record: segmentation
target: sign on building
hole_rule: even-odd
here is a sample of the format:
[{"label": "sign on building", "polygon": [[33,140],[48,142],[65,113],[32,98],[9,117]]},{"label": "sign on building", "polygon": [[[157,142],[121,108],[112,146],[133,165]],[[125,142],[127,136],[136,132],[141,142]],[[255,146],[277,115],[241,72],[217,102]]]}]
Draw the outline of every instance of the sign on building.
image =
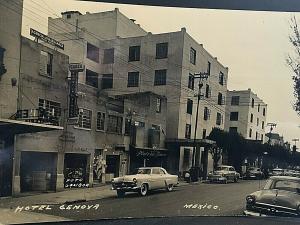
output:
[{"label": "sign on building", "polygon": [[69,70],[72,72],[83,72],[85,68],[85,66],[83,64],[79,63],[70,63],[69,66]]},{"label": "sign on building", "polygon": [[59,48],[63,50],[64,50],[64,44],[52,38],[31,28],[30,29],[30,35],[34,37],[38,40],[41,40],[49,44]]}]

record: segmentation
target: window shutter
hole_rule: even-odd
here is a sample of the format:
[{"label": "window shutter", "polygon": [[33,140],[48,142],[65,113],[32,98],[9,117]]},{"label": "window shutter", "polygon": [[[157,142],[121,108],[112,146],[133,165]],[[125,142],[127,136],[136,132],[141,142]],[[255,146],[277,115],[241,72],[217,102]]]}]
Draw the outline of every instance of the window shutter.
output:
[{"label": "window shutter", "polygon": [[40,58],[40,74],[45,75],[47,75],[47,67],[48,57],[48,53],[43,51],[41,51]]}]

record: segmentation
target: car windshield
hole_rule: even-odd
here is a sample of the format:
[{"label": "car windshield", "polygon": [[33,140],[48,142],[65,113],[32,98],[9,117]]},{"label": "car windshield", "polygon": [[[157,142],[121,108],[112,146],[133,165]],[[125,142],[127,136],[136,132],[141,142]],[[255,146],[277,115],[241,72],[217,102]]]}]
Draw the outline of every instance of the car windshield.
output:
[{"label": "car windshield", "polygon": [[228,170],[228,167],[220,166],[219,167],[218,166],[216,170],[218,171],[221,170]]},{"label": "car windshield", "polygon": [[151,169],[148,169],[141,168],[137,169],[136,175],[137,174],[151,174]]},{"label": "car windshield", "polygon": [[264,189],[274,189],[286,191],[292,192],[300,194],[300,181],[294,180],[275,180],[269,179],[266,184]]}]

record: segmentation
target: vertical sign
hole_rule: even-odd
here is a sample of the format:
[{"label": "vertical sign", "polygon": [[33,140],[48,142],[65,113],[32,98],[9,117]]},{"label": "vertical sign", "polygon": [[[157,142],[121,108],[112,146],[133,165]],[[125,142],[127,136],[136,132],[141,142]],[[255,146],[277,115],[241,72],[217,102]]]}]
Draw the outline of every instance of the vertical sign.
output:
[{"label": "vertical sign", "polygon": [[84,65],[83,65],[79,63],[72,63],[69,65],[69,69],[71,73],[71,77],[69,83],[69,118],[74,118],[78,117],[78,110],[77,99],[78,81],[78,73],[84,71]]}]

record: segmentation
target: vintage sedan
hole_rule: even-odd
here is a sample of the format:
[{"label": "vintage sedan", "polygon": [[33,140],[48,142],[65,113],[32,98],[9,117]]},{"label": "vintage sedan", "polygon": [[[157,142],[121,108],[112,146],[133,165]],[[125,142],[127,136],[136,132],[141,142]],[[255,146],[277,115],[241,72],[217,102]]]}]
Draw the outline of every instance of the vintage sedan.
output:
[{"label": "vintage sedan", "polygon": [[209,173],[208,176],[208,180],[211,182],[219,182],[226,183],[229,181],[238,182],[240,175],[239,173],[235,171],[234,167],[225,165],[221,165],[223,166],[218,166],[216,170]]},{"label": "vintage sedan", "polygon": [[117,191],[118,197],[124,197],[126,192],[138,192],[142,196],[147,196],[148,191],[158,189],[165,189],[168,191],[172,191],[174,187],[178,185],[178,176],[169,174],[164,168],[158,167],[144,167],[139,169],[132,175],[127,175],[122,177],[112,178],[112,189]]},{"label": "vintage sedan", "polygon": [[300,178],[287,176],[272,176],[267,182],[263,190],[257,191],[251,194],[246,197],[246,209],[244,212],[245,215],[252,216],[286,216],[291,217],[295,216],[300,217]]},{"label": "vintage sedan", "polygon": [[245,174],[244,178],[247,179],[262,179],[264,178],[264,174],[261,170],[260,168],[253,167],[249,167],[251,168],[248,168]]}]

